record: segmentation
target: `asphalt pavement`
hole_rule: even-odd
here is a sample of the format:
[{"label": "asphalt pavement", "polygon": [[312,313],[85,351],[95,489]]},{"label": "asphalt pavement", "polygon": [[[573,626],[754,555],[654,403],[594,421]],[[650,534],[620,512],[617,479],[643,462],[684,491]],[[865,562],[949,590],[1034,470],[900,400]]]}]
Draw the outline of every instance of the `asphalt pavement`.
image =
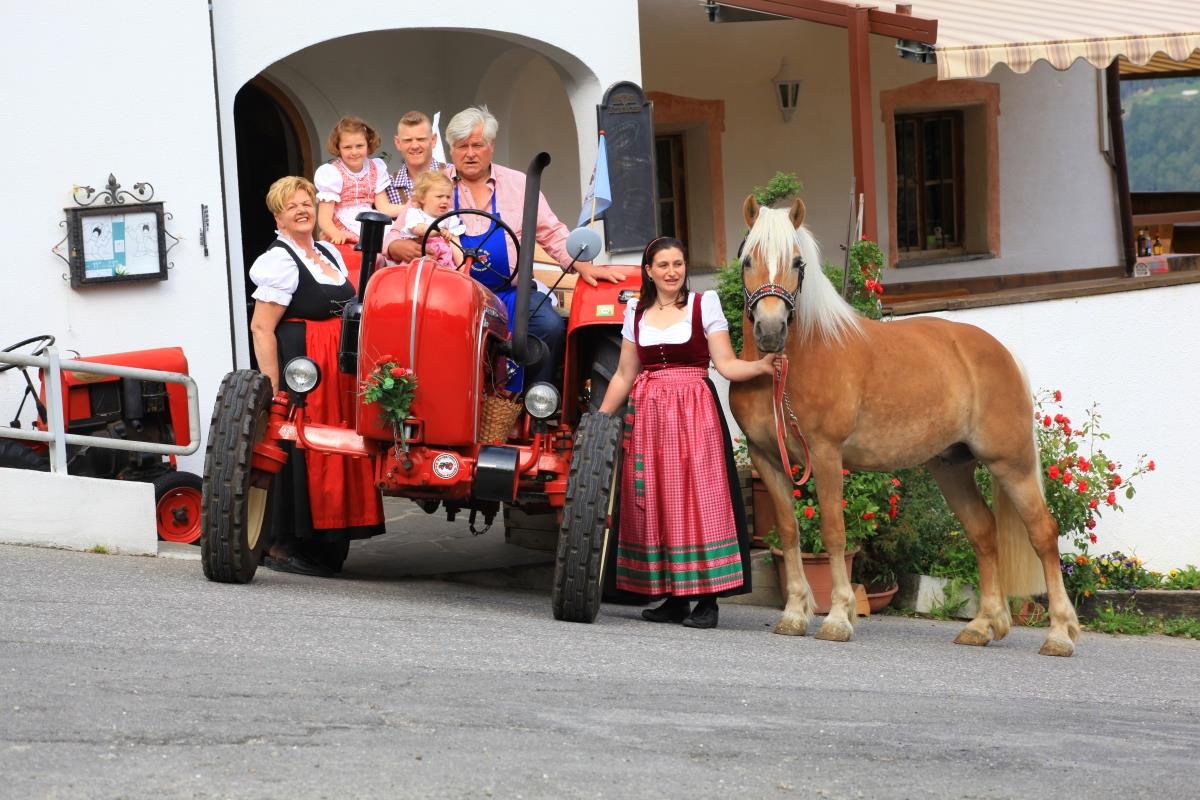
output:
[{"label": "asphalt pavement", "polygon": [[1195,798],[1200,777],[1200,641],[1084,634],[1070,660],[1037,656],[1042,630],[1017,628],[1004,641],[979,649],[951,644],[960,624],[886,616],[860,621],[853,643],[839,644],[770,634],[778,612],[766,607],[722,605],[720,628],[708,632],[642,622],[635,607],[608,606],[592,626],[555,622],[545,592],[472,585],[422,577],[439,571],[410,561],[443,550],[461,561],[507,546],[497,530],[478,540],[441,528],[441,533],[396,533],[354,546],[343,577],[323,580],[264,571],[245,587],[208,583],[197,562],[0,546],[0,798],[708,798]]}]

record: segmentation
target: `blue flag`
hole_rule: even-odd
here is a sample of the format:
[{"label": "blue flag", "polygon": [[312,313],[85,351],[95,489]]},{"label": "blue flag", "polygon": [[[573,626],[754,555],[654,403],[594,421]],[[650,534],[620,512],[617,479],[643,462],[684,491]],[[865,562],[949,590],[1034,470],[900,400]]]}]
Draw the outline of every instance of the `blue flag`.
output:
[{"label": "blue flag", "polygon": [[604,212],[610,207],[612,202],[604,131],[600,131],[596,161],[580,215],[578,226],[582,227],[597,219],[601,219]]}]

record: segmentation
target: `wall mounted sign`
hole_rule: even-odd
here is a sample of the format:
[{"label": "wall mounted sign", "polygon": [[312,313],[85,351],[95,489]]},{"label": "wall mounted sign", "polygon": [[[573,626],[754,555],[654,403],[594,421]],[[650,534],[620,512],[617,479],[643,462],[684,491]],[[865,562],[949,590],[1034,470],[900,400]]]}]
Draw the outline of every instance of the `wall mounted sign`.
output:
[{"label": "wall mounted sign", "polygon": [[605,132],[612,204],[605,212],[604,233],[608,252],[639,252],[658,235],[658,225],[652,106],[639,86],[631,82],[619,82],[609,88],[597,110],[599,129]]}]

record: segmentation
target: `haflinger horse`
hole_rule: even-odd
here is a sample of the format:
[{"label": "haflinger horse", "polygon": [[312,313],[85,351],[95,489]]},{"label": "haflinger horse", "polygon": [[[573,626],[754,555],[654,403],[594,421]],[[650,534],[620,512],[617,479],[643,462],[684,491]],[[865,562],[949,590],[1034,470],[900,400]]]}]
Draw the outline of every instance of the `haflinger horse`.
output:
[{"label": "haflinger horse", "polygon": [[[769,351],[786,354],[789,366],[785,388],[788,410],[808,444],[820,511],[821,538],[832,565],[832,608],[816,635],[819,640],[850,641],[857,610],[845,561],[842,469],[882,471],[922,465],[929,469],[974,547],[980,572],[980,612],[957,634],[956,643],[981,646],[1006,636],[1011,623],[1006,597],[1048,591],[1050,627],[1041,654],[1071,656],[1080,628],[1060,573],[1057,524],[1046,507],[1035,438],[1032,398],[1026,375],[1008,350],[990,335],[974,326],[928,317],[882,322],[866,319],[845,302],[822,271],[819,248],[803,224],[804,204],[797,199],[789,210],[761,207],[751,195],[742,206],[749,232],[741,252],[746,301],[744,358],[752,360]],[[772,381],[766,377],[730,385],[730,408],[748,440],[750,455],[773,501],[786,572],[786,606],[775,633],[804,636],[816,608],[802,569],[789,468],[780,455]],[[980,462],[992,473],[993,510],[985,503],[973,475]],[[785,442],[790,459],[802,463],[801,437],[788,430]]]}]

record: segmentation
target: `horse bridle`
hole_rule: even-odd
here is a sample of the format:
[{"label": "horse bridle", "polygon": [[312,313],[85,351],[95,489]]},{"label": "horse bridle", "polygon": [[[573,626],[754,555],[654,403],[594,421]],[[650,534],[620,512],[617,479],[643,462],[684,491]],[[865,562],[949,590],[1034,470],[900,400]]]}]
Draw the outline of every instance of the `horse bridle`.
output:
[{"label": "horse bridle", "polygon": [[[794,313],[796,297],[801,290],[804,278],[805,264],[801,256],[798,269],[799,275],[795,291],[790,291],[778,283],[765,283],[759,286],[754,292],[750,292],[745,285],[745,268],[743,264],[742,277],[742,286],[745,303],[746,314],[750,320],[754,322],[754,307],[758,301],[766,297],[776,297],[783,301],[788,308],[789,314]],[[737,251],[737,257],[741,262],[745,239],[743,239]]]},{"label": "horse bridle", "polygon": [[[786,393],[786,383],[788,364],[786,355],[781,354],[776,363],[773,377],[772,402],[778,448],[784,473],[794,485],[802,487],[811,475],[811,458],[809,448]],[[799,257],[797,288],[793,292],[776,283],[765,283],[750,293],[745,284],[745,266],[742,272],[742,287],[745,300],[745,314],[753,322],[754,318],[753,307],[763,297],[776,297],[782,300],[788,308],[789,314],[794,312],[796,298],[802,287],[805,269],[804,258]],[[787,425],[785,419],[797,437],[804,453],[805,466],[801,476],[797,478],[788,456],[786,445]],[[744,238],[737,251],[737,256],[740,261],[745,243]]]}]

